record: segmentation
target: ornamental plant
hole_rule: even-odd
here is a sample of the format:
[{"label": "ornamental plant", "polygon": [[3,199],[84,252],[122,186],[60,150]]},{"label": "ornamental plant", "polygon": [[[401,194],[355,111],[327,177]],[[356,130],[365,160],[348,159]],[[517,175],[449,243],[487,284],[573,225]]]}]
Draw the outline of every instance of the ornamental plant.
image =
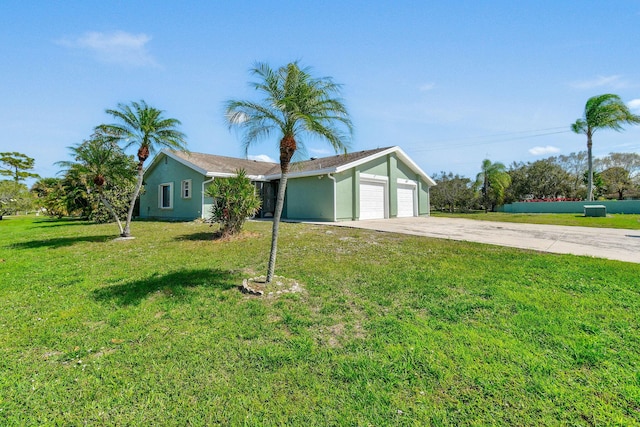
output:
[{"label": "ornamental plant", "polygon": [[213,198],[213,205],[211,211],[211,221],[220,224],[220,237],[225,238],[236,234],[240,232],[246,220],[256,214],[261,206],[261,201],[255,187],[246,175],[246,171],[243,169],[236,171],[236,176],[225,178],[216,178],[206,190],[206,195]]}]

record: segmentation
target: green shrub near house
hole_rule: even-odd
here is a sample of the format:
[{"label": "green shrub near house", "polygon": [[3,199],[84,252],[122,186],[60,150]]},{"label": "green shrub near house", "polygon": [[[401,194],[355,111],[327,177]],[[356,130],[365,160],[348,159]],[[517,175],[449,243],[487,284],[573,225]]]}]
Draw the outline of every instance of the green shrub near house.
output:
[{"label": "green shrub near house", "polygon": [[247,219],[254,216],[260,208],[261,204],[261,199],[250,179],[247,176],[245,170],[238,170],[235,176],[226,178],[216,178],[206,190],[206,196],[214,198],[211,210],[211,220],[219,224],[221,237],[226,237],[239,233]]}]

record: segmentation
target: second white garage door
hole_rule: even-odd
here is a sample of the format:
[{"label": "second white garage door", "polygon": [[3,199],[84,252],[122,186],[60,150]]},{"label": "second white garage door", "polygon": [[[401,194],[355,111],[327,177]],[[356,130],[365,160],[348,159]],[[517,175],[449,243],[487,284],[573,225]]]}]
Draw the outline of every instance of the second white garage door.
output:
[{"label": "second white garage door", "polygon": [[397,190],[398,212],[397,217],[411,217],[416,216],[415,201],[415,194],[416,186],[408,184],[398,184]]},{"label": "second white garage door", "polygon": [[386,182],[364,181],[360,181],[360,194],[359,198],[360,208],[360,219],[385,219],[386,205]]}]

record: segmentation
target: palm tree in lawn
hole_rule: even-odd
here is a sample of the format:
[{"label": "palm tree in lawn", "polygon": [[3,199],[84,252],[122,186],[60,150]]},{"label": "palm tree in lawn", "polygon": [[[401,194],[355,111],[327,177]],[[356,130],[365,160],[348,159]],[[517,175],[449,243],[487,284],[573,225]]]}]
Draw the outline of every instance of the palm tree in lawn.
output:
[{"label": "palm tree in lawn", "polygon": [[69,147],[75,161],[63,161],[56,163],[67,168],[67,175],[77,177],[79,181],[83,183],[88,193],[95,190],[101,203],[105,206],[116,222],[122,235],[124,231],[119,217],[112,205],[104,194],[104,187],[107,182],[116,183],[133,179],[136,172],[135,163],[131,157],[126,155],[112,139],[104,134],[96,133],[89,139],[73,147]]},{"label": "palm tree in lawn", "polygon": [[275,70],[265,63],[256,63],[249,72],[258,79],[249,85],[261,93],[262,99],[258,102],[239,100],[231,100],[226,103],[226,119],[230,128],[236,127],[243,135],[242,142],[246,154],[250,146],[275,134],[279,139],[279,155],[281,175],[273,220],[272,241],[266,282],[271,283],[274,274],[276,258],[278,234],[291,159],[295,152],[304,147],[302,138],[308,136],[326,140],[337,152],[341,151],[346,152],[353,129],[347,110],[340,96],[340,86],[329,77],[316,78],[311,75],[309,68],[300,68],[298,62],[292,62]]},{"label": "palm tree in lawn", "polygon": [[592,137],[596,130],[601,129],[612,129],[616,131],[622,131],[622,124],[636,124],[640,123],[640,116],[632,114],[628,108],[617,94],[604,94],[589,98],[585,105],[584,116],[571,125],[571,130],[578,134],[583,134],[587,136],[588,178],[588,192],[587,201],[593,201],[593,169],[592,146]]},{"label": "palm tree in lawn", "polygon": [[505,191],[511,183],[511,178],[506,169],[505,164],[498,162],[492,163],[488,158],[482,161],[481,172],[477,174],[476,181],[476,186],[481,188],[483,201],[485,208],[485,212],[487,212],[490,204],[493,211],[493,206],[503,203]]},{"label": "palm tree in lawn", "polygon": [[114,117],[118,123],[112,124],[100,125],[97,129],[114,140],[122,143],[125,150],[131,147],[137,147],[138,164],[137,165],[138,179],[131,199],[124,229],[121,235],[125,237],[130,237],[130,225],[136,201],[143,183],[144,163],[158,148],[167,148],[175,150],[186,150],[185,135],[176,128],[182,123],[177,119],[164,117],[164,111],[149,106],[143,101],[130,103],[132,105],[119,104],[116,110],[109,109],[105,111]]}]

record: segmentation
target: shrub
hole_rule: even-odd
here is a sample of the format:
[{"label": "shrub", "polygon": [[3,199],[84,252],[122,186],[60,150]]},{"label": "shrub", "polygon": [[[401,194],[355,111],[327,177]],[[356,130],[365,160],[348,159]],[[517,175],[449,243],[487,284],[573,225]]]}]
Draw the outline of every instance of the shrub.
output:
[{"label": "shrub", "polygon": [[227,237],[235,234],[239,232],[247,218],[252,217],[260,209],[261,203],[260,197],[256,193],[255,187],[247,176],[245,170],[237,170],[236,176],[227,178],[216,178],[206,190],[206,195],[213,198],[213,205],[210,218],[212,221],[220,224],[220,229],[221,237]]}]

